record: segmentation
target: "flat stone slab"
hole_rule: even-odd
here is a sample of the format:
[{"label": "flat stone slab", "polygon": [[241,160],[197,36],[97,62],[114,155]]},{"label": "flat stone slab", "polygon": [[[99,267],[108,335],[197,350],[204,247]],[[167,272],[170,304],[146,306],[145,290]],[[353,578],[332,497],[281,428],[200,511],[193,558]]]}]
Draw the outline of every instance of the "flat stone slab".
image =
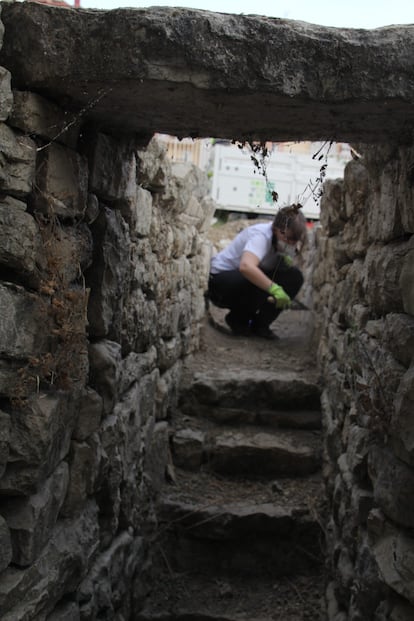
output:
[{"label": "flat stone slab", "polygon": [[187,385],[183,385],[180,400],[180,407],[186,413],[197,413],[200,405],[232,409],[238,409],[251,412],[253,416],[261,412],[295,410],[320,410],[320,387],[314,381],[304,378],[302,373],[291,371],[277,371],[240,368],[236,370],[228,369],[200,372],[194,372]]},{"label": "flat stone slab", "polygon": [[322,533],[317,519],[311,515],[309,511],[285,508],[282,503],[274,504],[251,505],[246,498],[246,503],[221,505],[202,505],[202,498],[199,503],[184,503],[168,499],[160,500],[157,514],[162,535],[160,542],[167,557],[169,565],[175,570],[201,571],[222,574],[249,575],[261,575],[271,572],[274,577],[309,571],[321,566],[322,560]]},{"label": "flat stone slab", "polygon": [[321,463],[320,450],[315,437],[309,435],[305,432],[297,433],[294,437],[283,434],[275,435],[263,432],[254,433],[224,432],[215,438],[208,452],[208,459],[209,467],[216,472],[227,473],[241,473],[253,475],[304,475],[312,473],[319,469]]},{"label": "flat stone slab", "polygon": [[252,429],[222,431],[211,428],[203,432],[198,429],[192,430],[188,428],[176,430],[172,437],[172,446],[175,463],[181,467],[193,470],[203,465],[210,470],[224,474],[242,474],[246,476],[258,476],[267,477],[275,475],[290,476],[294,475],[303,476],[313,473],[319,469],[321,464],[321,451],[319,435],[305,431],[297,431],[293,432],[279,431],[271,433]]},{"label": "flat stone slab", "polygon": [[[80,110],[104,131],[117,130],[128,131],[148,138],[157,132],[181,136],[268,140],[332,140],[350,142],[383,142],[406,139],[414,125],[414,26],[393,26],[371,30],[324,27],[303,22],[251,15],[234,15],[189,9],[157,7],[108,11],[64,10],[31,2],[2,3],[2,18],[5,28],[3,49],[0,54],[0,63],[11,72],[15,88],[39,92],[60,105],[69,104],[75,112]],[[59,32],[59,37],[50,37],[51,32]]]},{"label": "flat stone slab", "polygon": [[177,529],[185,531],[186,536],[212,540],[235,540],[243,536],[267,536],[272,535],[289,536],[294,528],[308,528],[315,525],[315,519],[304,508],[285,507],[283,502],[275,503],[251,504],[247,498],[244,502],[222,505],[202,504],[202,498],[198,504],[165,499],[161,501],[158,510],[159,521],[174,524]]}]

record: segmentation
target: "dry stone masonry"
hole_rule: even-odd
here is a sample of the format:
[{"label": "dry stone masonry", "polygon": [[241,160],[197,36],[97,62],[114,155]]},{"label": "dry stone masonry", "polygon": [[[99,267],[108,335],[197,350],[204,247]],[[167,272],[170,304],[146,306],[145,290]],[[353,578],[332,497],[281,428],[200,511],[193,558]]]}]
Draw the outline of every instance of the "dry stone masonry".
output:
[{"label": "dry stone masonry", "polygon": [[[326,184],[313,278],[320,365],[323,381],[324,474],[329,504],[326,532],[328,561],[327,616],[329,621],[411,621],[414,617],[414,550],[413,527],[414,277],[413,26],[354,31],[252,16],[235,16],[180,9],[151,9],[107,12],[50,8],[32,2],[1,3],[0,69],[0,616],[3,621],[74,621],[94,619],[132,619],[144,600],[143,586],[151,551],[151,536],[158,524],[153,505],[169,463],[168,417],[177,404],[184,361],[199,345],[210,247],[203,237],[213,210],[204,176],[194,167],[170,164],[161,146],[151,138],[154,132],[241,139],[333,139],[353,141],[361,158],[348,164],[344,180]],[[189,447],[188,438],[177,435],[176,452]]]},{"label": "dry stone masonry", "polygon": [[0,495],[0,618],[5,621],[53,619],[91,619],[103,614],[108,619],[131,617],[129,594],[141,571],[148,543],[144,530],[152,530],[152,497],[163,479],[168,452],[166,415],[176,399],[183,357],[198,346],[210,247],[203,240],[203,229],[211,218],[213,206],[207,195],[207,181],[202,172],[188,165],[171,166],[162,147],[154,141],[145,149],[132,137],[116,137],[74,125],[60,134],[69,121],[67,111],[35,92],[11,90],[10,72],[2,68],[0,108],[0,159],[1,163],[0,236]]},{"label": "dry stone masonry", "polygon": [[412,493],[414,481],[412,442],[414,394],[413,356],[414,352],[414,204],[413,181],[414,153],[412,147],[360,146],[362,158],[347,165],[344,180],[328,181],[322,203],[321,227],[317,235],[317,258],[314,274],[315,310],[320,329],[319,357],[325,382],[323,398],[325,449],[325,471],[331,514],[327,527],[332,580],[329,586],[329,619],[388,619],[404,621],[414,618],[414,554]]}]

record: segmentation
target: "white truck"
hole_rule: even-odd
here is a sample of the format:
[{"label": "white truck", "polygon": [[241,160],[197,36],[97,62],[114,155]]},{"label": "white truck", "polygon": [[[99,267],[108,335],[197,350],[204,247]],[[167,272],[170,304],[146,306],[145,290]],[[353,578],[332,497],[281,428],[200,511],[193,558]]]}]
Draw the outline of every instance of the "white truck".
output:
[{"label": "white truck", "polygon": [[[220,210],[246,214],[269,215],[275,214],[279,208],[285,205],[298,202],[302,204],[305,217],[310,221],[319,220],[319,202],[318,197],[321,187],[320,178],[321,172],[325,172],[324,179],[343,177],[344,165],[351,159],[349,145],[332,145],[328,153],[329,144],[313,143],[280,147],[276,143],[265,159],[265,176],[263,168],[254,163],[252,155],[260,161],[260,153],[254,153],[250,147],[240,147],[231,143],[218,143],[214,144],[213,152],[212,181],[211,193]],[[278,196],[277,202],[273,200],[272,192],[276,192]]]}]

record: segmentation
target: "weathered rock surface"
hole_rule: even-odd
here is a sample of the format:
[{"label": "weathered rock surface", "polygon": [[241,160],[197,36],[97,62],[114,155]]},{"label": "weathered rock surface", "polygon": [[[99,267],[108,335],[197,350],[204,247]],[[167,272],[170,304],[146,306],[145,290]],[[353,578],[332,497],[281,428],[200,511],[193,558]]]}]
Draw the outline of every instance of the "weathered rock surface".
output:
[{"label": "weathered rock surface", "polygon": [[319,543],[320,532],[319,526],[312,516],[305,513],[301,515],[293,508],[285,508],[274,503],[250,505],[246,502],[235,505],[207,506],[167,501],[159,507],[161,522],[167,524],[177,524],[176,535],[168,548],[173,565],[180,570],[196,570],[202,573],[212,569],[220,575],[229,576],[233,574],[268,574],[270,570],[275,578],[281,574],[291,574],[298,570],[304,572],[312,565],[317,566],[320,552]]},{"label": "weathered rock surface", "polygon": [[[173,440],[173,453],[178,456],[178,462],[184,467],[194,468],[198,460],[206,462],[208,468],[221,473],[241,473],[247,476],[254,476],[259,474],[288,476],[309,474],[317,470],[320,465],[320,458],[319,451],[315,444],[315,438],[309,433],[296,431],[293,435],[282,431],[272,433],[256,430],[218,431],[210,430],[203,435],[193,433],[189,434],[187,430],[178,431]],[[189,461],[187,466],[187,457]]]},{"label": "weathered rock surface", "polygon": [[414,399],[414,364],[413,362],[402,379],[395,396],[395,409],[393,413],[391,431],[395,443],[398,456],[407,461],[413,466],[414,464],[414,430],[411,412],[413,407]]},{"label": "weathered rock surface", "polygon": [[207,405],[213,407],[220,404],[220,408],[237,408],[242,411],[248,408],[256,412],[274,410],[277,414],[278,410],[296,410],[306,406],[309,410],[318,410],[320,390],[317,384],[298,373],[287,370],[286,372],[280,371],[276,374],[271,371],[259,369],[255,371],[241,369],[237,370],[231,369],[222,370],[218,369],[205,372],[196,372],[190,385],[182,387],[182,401],[184,410],[196,409],[199,404]]},{"label": "weathered rock surface", "polygon": [[86,273],[86,281],[91,290],[88,308],[88,318],[90,326],[90,334],[97,338],[103,338],[108,337],[115,340],[120,338],[123,300],[126,294],[127,286],[127,259],[129,252],[129,240],[128,229],[120,212],[102,206],[98,217],[91,226],[94,250],[94,263]]},{"label": "weathered rock surface", "polygon": [[0,410],[0,476],[2,476],[4,472],[8,460],[9,454],[10,427],[10,416],[6,413]]},{"label": "weathered rock surface", "polygon": [[111,547],[97,557],[87,577],[79,586],[80,612],[82,619],[92,618],[95,609],[103,609],[108,617],[122,616],[130,619],[130,612],[129,582],[136,570],[140,568],[144,560],[144,545],[142,537],[134,537],[127,533],[122,533],[114,539]]},{"label": "weathered rock surface", "polygon": [[41,393],[32,398],[11,416],[9,441],[10,451],[9,460],[3,477],[0,481],[1,494],[24,495],[36,493],[38,485],[52,473],[59,463],[68,454],[71,435],[75,423],[73,409],[67,394],[46,395]]},{"label": "weathered rock surface", "polygon": [[0,123],[0,188],[2,192],[10,195],[18,199],[24,199],[31,191],[35,175],[36,146],[33,140],[26,136],[16,133],[4,123]]},{"label": "weathered rock surface", "polygon": [[68,478],[68,467],[66,463],[62,462],[37,493],[29,497],[11,499],[3,503],[2,513],[7,522],[11,534],[13,549],[13,562],[19,566],[27,566],[33,563],[47,542],[54,527],[67,490]]},{"label": "weathered rock surface", "polygon": [[10,113],[13,103],[13,96],[11,88],[11,77],[10,72],[5,69],[4,67],[0,67],[0,121],[5,121],[8,117]]},{"label": "weathered rock surface", "polygon": [[409,528],[413,528],[414,522],[414,512],[409,500],[410,496],[410,491],[413,487],[414,483],[414,471],[394,456],[391,451],[377,449],[370,452],[370,475],[373,482],[375,500],[387,516],[395,522]]},{"label": "weathered rock surface", "polygon": [[38,136],[44,140],[48,141],[52,140],[73,147],[76,143],[79,132],[78,124],[73,123],[73,119],[67,111],[64,111],[47,99],[35,93],[28,91],[13,91],[13,105],[10,116],[8,120],[9,125],[20,130],[25,133]]},{"label": "weathered rock surface", "polygon": [[58,144],[53,143],[40,152],[36,180],[35,207],[38,212],[50,213],[63,219],[81,218],[86,210],[88,181],[88,171],[86,158],[74,151]]},{"label": "weathered rock surface", "polygon": [[374,548],[375,559],[384,580],[387,585],[414,605],[414,539],[409,535],[394,528],[391,524],[385,523],[383,533],[376,537]]},{"label": "weathered rock surface", "polygon": [[[132,618],[130,593],[142,593],[142,566],[147,564],[149,533],[154,530],[153,497],[163,484],[169,456],[168,414],[176,404],[183,356],[197,345],[209,260],[208,245],[198,234],[209,223],[214,205],[205,201],[206,178],[187,165],[174,178],[165,150],[151,143],[150,165],[145,165],[146,153],[136,138],[110,137],[85,129],[80,150],[74,150],[78,130],[65,104],[62,109],[43,96],[18,90],[9,124],[0,123],[0,247],[0,272],[0,342],[0,497],[4,515],[0,519],[0,618],[12,621],[73,621],[100,616]],[[165,180],[164,186],[146,185],[151,174]],[[0,84],[0,107],[7,100],[6,83]],[[89,294],[89,326],[86,318]],[[68,131],[57,135],[62,129],[68,123]],[[91,344],[87,348],[88,327]]]},{"label": "weathered rock surface", "polygon": [[343,182],[329,182],[327,195],[321,201],[322,227],[317,233],[319,264],[314,273],[314,297],[316,316],[326,326],[319,334],[319,358],[325,379],[325,388],[322,400],[325,462],[324,466],[331,516],[327,539],[333,582],[327,593],[329,620],[368,618],[408,619],[412,613],[413,594],[412,539],[413,515],[408,499],[413,483],[413,311],[413,235],[412,182],[408,181],[412,158],[412,147],[372,146],[360,145],[363,156],[347,165]]},{"label": "weathered rock surface", "polygon": [[32,215],[29,214],[21,209],[16,205],[11,204],[10,201],[0,199],[0,266],[14,278],[18,278],[32,286],[36,285],[39,280],[39,267],[38,265],[41,261],[40,251],[41,239],[38,227]]},{"label": "weathered rock surface", "polygon": [[3,621],[16,621],[16,619],[44,619],[48,613],[52,611],[58,601],[67,593],[71,592],[85,575],[91,559],[97,550],[99,538],[99,532],[97,518],[97,508],[95,503],[90,502],[76,519],[63,521],[58,524],[50,535],[49,541],[41,554],[29,568],[21,569],[11,566],[3,574],[0,583],[0,612]]},{"label": "weathered rock surface", "polygon": [[9,529],[6,522],[3,517],[0,516],[0,572],[4,570],[9,564],[12,558],[12,547],[10,533]]},{"label": "weathered rock surface", "polygon": [[[2,319],[0,330],[1,344],[0,353],[8,358],[22,359],[34,355],[39,355],[47,350],[49,335],[46,328],[48,302],[44,300],[39,296],[29,293],[22,287],[8,283],[1,283],[0,288],[0,312]],[[40,319],[43,315],[43,325],[40,325]]]},{"label": "weathered rock surface", "polygon": [[[196,10],[161,8],[110,11],[65,11],[32,3],[13,3],[3,5],[4,41],[0,61],[13,75],[15,86],[20,89],[40,91],[58,103],[69,102],[75,111],[87,107],[86,116],[109,129],[117,128],[150,137],[155,131],[184,136],[212,136],[245,139],[329,139],[366,141],[405,140],[413,125],[413,26],[392,26],[371,31],[329,28],[306,23],[251,15],[229,15]],[[59,37],[50,37],[50,32],[59,32]]]}]

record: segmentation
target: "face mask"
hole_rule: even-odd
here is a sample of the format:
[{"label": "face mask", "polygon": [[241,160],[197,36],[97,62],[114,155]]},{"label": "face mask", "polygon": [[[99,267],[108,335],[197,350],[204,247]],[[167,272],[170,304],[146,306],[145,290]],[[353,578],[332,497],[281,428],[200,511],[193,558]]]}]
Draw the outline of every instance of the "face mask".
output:
[{"label": "face mask", "polygon": [[278,252],[285,254],[293,258],[296,256],[297,252],[296,245],[287,244],[287,243],[281,240],[278,240],[277,247]]}]

